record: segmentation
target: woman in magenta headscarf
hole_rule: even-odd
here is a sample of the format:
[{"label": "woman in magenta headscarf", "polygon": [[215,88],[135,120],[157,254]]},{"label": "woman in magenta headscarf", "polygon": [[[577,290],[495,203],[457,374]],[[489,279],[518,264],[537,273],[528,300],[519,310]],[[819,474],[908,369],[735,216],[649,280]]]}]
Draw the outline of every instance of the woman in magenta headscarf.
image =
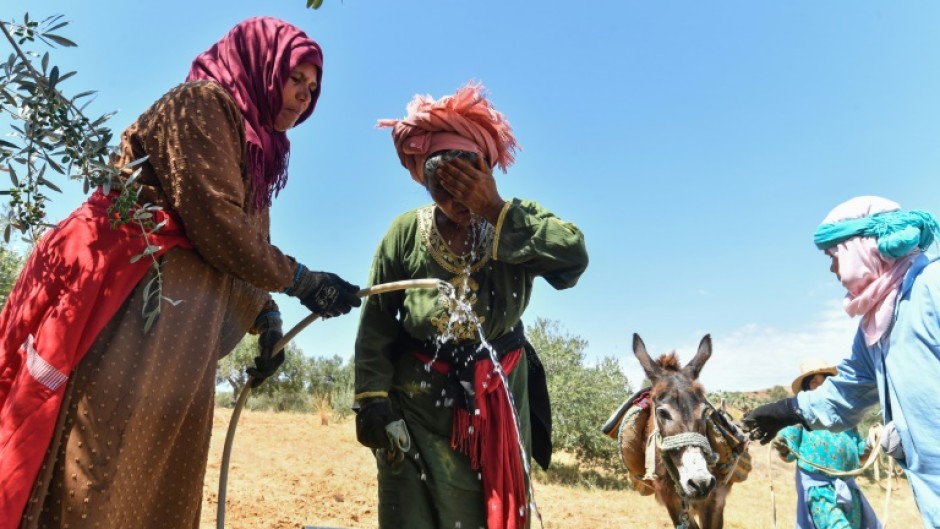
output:
[{"label": "woman in magenta headscarf", "polygon": [[[197,528],[212,420],[217,359],[231,351],[246,332],[259,333],[260,355],[251,371],[258,383],[276,370],[284,355],[271,350],[282,335],[279,313],[268,292],[285,292],[322,317],[341,315],[359,304],[355,287],[331,273],[312,272],[269,242],[269,209],[272,199],[285,186],[290,145],[285,132],[311,116],[320,92],[322,57],[319,46],[296,27],[274,18],[254,18],[241,23],[194,60],[187,81],[169,91],[123,132],[117,167],[145,158],[135,185],[139,186],[139,203],[162,206],[153,221],[164,226],[145,241],[135,223],[112,229],[108,209],[114,198],[100,190],[37,244],[0,317],[0,529],[131,527],[138,529]],[[146,321],[144,295],[160,284],[165,301],[155,323]],[[149,245],[158,248],[159,271],[148,258],[132,260]]]},{"label": "woman in magenta headscarf", "polygon": [[[529,301],[535,279],[540,276],[558,290],[574,286],[589,263],[581,231],[531,200],[502,200],[491,172],[494,165],[505,170],[512,162],[516,141],[504,116],[492,108],[480,85],[468,84],[445,98],[415,97],[402,120],[382,120],[379,125],[390,127],[399,158],[415,181],[427,189],[434,203],[396,217],[375,254],[370,283],[436,276],[452,284],[456,292],[450,297],[419,289],[368,299],[364,305],[355,349],[358,441],[375,451],[378,468],[379,522],[380,528],[447,529],[455,527],[501,529],[524,528],[531,514],[524,470],[531,455],[545,467],[550,459],[550,413],[543,369],[525,339],[521,317]],[[494,362],[507,374],[510,399]],[[483,338],[493,347],[493,354],[480,344]]]}]

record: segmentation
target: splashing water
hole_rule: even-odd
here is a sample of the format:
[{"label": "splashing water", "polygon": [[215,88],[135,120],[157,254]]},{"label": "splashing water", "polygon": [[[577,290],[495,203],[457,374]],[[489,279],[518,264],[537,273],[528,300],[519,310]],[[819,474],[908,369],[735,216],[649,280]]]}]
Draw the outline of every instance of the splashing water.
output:
[{"label": "splashing water", "polygon": [[[544,526],[535,498],[531,477],[531,467],[523,440],[518,410],[511,391],[507,376],[500,363],[498,354],[485,338],[481,322],[473,310],[471,300],[475,295],[471,287],[470,266],[476,259],[475,251],[477,238],[482,236],[483,223],[472,222],[469,236],[471,253],[465,268],[451,283],[442,281],[439,287],[439,294],[442,305],[449,308],[449,317],[444,331],[436,337],[437,350],[432,360],[425,365],[426,371],[430,371],[432,365],[436,360],[442,344],[459,341],[455,329],[466,329],[468,324],[475,328],[480,344],[476,352],[486,351],[494,367],[482,384],[483,389],[487,387],[489,378],[495,374],[502,382],[502,386],[512,410],[512,419],[526,480],[531,511],[539,522],[540,528]],[[525,516],[526,506],[519,506],[519,517]],[[465,367],[471,363],[469,356],[464,362]],[[478,474],[478,478],[482,480],[482,474]],[[518,295],[514,291],[513,298]],[[479,408],[474,413],[479,414]]]}]

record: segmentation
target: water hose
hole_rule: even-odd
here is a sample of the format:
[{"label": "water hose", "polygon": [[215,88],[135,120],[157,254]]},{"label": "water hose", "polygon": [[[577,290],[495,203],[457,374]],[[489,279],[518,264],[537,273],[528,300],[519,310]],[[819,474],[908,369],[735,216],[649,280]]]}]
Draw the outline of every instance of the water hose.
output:
[{"label": "water hose", "polygon": [[[224,529],[224,520],[228,471],[234,436],[240,414],[251,391],[251,387],[254,377],[250,377],[241,391],[234,407],[225,440],[220,471],[217,516],[217,529]],[[405,280],[381,284],[360,290],[355,294],[361,298],[372,295],[417,288],[428,289],[439,289],[443,281],[436,279],[425,279]],[[287,332],[275,345],[271,351],[277,352],[284,349],[291,340],[311,323],[320,318],[318,314],[310,314]]]}]

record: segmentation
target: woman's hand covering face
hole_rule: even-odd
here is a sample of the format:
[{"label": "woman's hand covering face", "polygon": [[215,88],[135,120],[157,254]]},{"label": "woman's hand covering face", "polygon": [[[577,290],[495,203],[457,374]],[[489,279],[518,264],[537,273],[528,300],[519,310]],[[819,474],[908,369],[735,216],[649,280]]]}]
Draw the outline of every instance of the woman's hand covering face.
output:
[{"label": "woman's hand covering face", "polygon": [[464,159],[456,158],[440,166],[437,174],[441,186],[452,196],[454,200],[462,204],[475,214],[483,217],[495,224],[504,203],[498,191],[491,171],[480,158],[477,167]]}]

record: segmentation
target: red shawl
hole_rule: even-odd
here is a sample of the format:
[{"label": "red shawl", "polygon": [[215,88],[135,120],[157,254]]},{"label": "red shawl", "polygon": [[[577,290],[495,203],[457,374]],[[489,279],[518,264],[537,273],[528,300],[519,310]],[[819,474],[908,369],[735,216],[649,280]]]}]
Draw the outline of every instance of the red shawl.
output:
[{"label": "red shawl", "polygon": [[[488,529],[523,529],[528,513],[526,484],[524,479],[523,464],[513,418],[515,411],[507,395],[507,391],[491,359],[480,359],[474,363],[474,389],[476,396],[476,412],[472,417],[464,408],[455,408],[452,432],[451,447],[469,456],[472,468],[481,470]],[[499,364],[507,377],[523,357],[523,348],[507,352]],[[449,364],[431,358],[419,353],[414,353],[420,360],[431,363],[431,368],[445,375],[449,369]]]},{"label": "red shawl", "polygon": [[[131,264],[131,258],[144,250],[145,243],[136,224],[112,230],[107,213],[110,200],[98,191],[79,208],[43,237],[28,260],[0,315],[0,529],[15,529],[19,527],[22,514],[52,437],[69,376],[81,360],[108,321],[114,316],[153,264],[148,257]],[[160,246],[157,257],[174,247],[191,248],[179,221],[160,211],[156,223],[166,219],[167,224],[151,238],[151,243]]]}]

